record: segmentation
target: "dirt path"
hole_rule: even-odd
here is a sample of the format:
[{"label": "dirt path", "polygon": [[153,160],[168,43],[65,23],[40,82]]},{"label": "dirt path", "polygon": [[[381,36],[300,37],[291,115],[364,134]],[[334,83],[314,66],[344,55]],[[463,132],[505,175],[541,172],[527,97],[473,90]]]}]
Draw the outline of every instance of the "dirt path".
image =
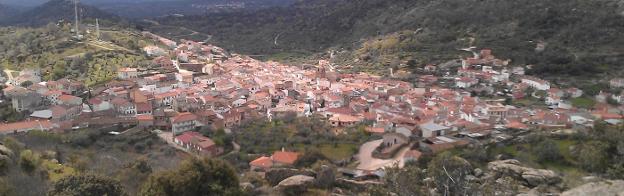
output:
[{"label": "dirt path", "polygon": [[408,150],[410,148],[405,148],[401,149],[393,159],[379,159],[372,157],[373,151],[384,141],[380,139],[381,140],[376,140],[365,143],[361,146],[357,157],[360,163],[357,167],[357,169],[362,170],[373,171],[388,166],[392,166],[396,164],[400,167],[404,166],[403,156]]}]

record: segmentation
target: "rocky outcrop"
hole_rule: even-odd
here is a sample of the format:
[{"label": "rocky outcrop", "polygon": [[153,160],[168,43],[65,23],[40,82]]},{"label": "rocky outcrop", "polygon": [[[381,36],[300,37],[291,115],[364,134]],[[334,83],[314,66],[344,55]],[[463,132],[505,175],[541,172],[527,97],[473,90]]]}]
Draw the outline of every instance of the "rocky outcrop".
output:
[{"label": "rocky outcrop", "polygon": [[5,155],[9,157],[12,157],[13,155],[13,151],[6,147],[7,146],[1,145],[0,146],[0,153],[1,155]]},{"label": "rocky outcrop", "polygon": [[516,160],[511,159],[505,160],[495,161],[488,163],[488,169],[495,179],[505,176],[513,177],[517,180],[524,182],[526,186],[533,188],[542,185],[553,185],[557,184],[561,182],[561,177],[554,172],[554,171],[542,169],[537,169],[521,166],[520,162]]},{"label": "rocky outcrop", "polygon": [[335,187],[340,187],[357,192],[361,192],[366,191],[366,190],[375,186],[383,186],[383,183],[382,183],[378,181],[358,181],[340,178],[337,178],[335,182]]},{"label": "rocky outcrop", "polygon": [[607,180],[609,181],[604,181],[588,183],[575,188],[569,190],[562,193],[561,196],[575,196],[598,195],[622,196],[624,196],[624,180]]},{"label": "rocky outcrop", "polygon": [[310,176],[302,175],[296,175],[288,178],[278,183],[279,184],[273,188],[277,190],[278,190],[287,195],[295,195],[301,193],[303,193],[310,187],[314,184],[315,178]]},{"label": "rocky outcrop", "polygon": [[300,170],[288,168],[275,168],[266,172],[265,177],[268,183],[272,185],[270,186],[274,186],[276,185],[282,181],[288,178],[296,175],[315,176],[315,173],[311,171],[304,170]]}]

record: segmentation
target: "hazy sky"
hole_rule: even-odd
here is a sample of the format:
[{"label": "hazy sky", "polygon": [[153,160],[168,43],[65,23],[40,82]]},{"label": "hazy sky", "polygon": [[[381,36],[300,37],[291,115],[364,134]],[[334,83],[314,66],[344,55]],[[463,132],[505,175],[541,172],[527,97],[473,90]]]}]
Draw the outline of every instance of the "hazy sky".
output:
[{"label": "hazy sky", "polygon": [[[13,5],[28,6],[34,6],[42,4],[50,0],[0,0],[0,3],[5,4]],[[129,2],[134,1],[138,2],[153,1],[176,1],[174,0],[79,0],[87,3],[92,2]]]}]

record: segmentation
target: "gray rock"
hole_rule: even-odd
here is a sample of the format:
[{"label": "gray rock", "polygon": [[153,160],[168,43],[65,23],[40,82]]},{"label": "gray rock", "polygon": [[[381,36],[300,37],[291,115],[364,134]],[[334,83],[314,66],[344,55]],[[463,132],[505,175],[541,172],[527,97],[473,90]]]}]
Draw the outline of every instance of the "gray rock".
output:
[{"label": "gray rock", "polygon": [[298,186],[307,185],[313,183],[315,178],[310,176],[302,175],[294,175],[296,176],[292,176],[280,182],[277,186],[278,187]]},{"label": "gray rock", "polygon": [[586,177],[582,177],[582,180],[587,183],[592,182],[596,182],[600,180],[600,178],[596,176],[584,176]]},{"label": "gray rock", "polygon": [[475,168],[477,169],[473,169],[475,170],[473,171],[475,176],[477,177],[481,177],[483,175],[483,171],[479,168]]},{"label": "gray rock", "polygon": [[287,178],[282,181],[276,186],[274,188],[281,191],[283,193],[290,195],[294,195],[299,194],[304,192],[314,183],[315,179],[314,177],[303,175],[297,175]]},{"label": "gray rock", "polygon": [[534,187],[538,186],[542,184],[546,184],[550,185],[559,183],[561,180],[557,174],[553,171],[549,170],[537,169],[531,169],[523,172],[521,176],[522,176],[522,178],[526,180],[530,186]]},{"label": "gray rock", "polygon": [[14,153],[12,153],[14,152],[5,146],[4,145],[0,145],[0,154],[5,155],[11,157],[12,157]]},{"label": "gray rock", "polygon": [[575,188],[569,190],[562,193],[561,196],[580,196],[593,195],[616,196],[624,196],[624,180],[607,180],[609,181],[594,182],[585,184]]},{"label": "gray rock", "polygon": [[315,176],[314,172],[295,169],[287,168],[273,168],[275,169],[271,169],[265,173],[265,178],[270,185],[273,186],[277,185],[277,184],[286,179],[293,176],[298,175]]},{"label": "gray rock", "polygon": [[507,160],[495,161],[488,163],[488,170],[493,173],[494,178],[499,178],[505,176],[516,178],[514,179],[525,181],[529,187],[535,187],[541,185],[553,185],[557,184],[561,182],[561,178],[554,171],[542,169],[537,169],[521,166],[519,161],[511,159]]},{"label": "gray rock", "polygon": [[348,190],[352,190],[356,192],[361,192],[366,191],[366,190],[375,186],[383,186],[384,184],[380,182],[376,181],[358,181],[340,178],[337,178],[335,183],[336,187],[343,187]]}]

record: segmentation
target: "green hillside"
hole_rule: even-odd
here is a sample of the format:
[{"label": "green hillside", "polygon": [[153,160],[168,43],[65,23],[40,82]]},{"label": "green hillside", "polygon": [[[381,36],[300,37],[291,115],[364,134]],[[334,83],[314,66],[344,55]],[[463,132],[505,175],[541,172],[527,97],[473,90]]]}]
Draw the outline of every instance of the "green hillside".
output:
[{"label": "green hillside", "polygon": [[[366,41],[385,37],[401,31],[414,33],[401,36],[410,40],[400,40],[397,50],[387,51],[385,55],[393,55],[402,61],[415,60],[416,64],[437,63],[457,57],[457,49],[469,46],[471,41],[474,46],[482,48],[492,48],[499,57],[511,59],[514,64],[536,64],[536,72],[560,75],[580,75],[605,72],[620,65],[620,60],[624,58],[624,38],[620,36],[624,29],[624,17],[622,13],[622,3],[615,0],[552,0],[548,1],[538,0],[513,1],[509,0],[467,0],[463,1],[447,0],[367,0],[357,1],[335,0],[316,0],[312,1],[302,1],[288,8],[274,8],[254,12],[214,14],[199,16],[173,17],[159,19],[162,25],[179,25],[213,35],[212,41],[227,48],[250,54],[273,55],[294,54],[310,54],[324,52],[329,48],[344,49],[349,52],[361,49]],[[540,53],[534,52],[537,42],[546,43],[546,49]],[[384,62],[372,61],[368,64],[384,64]]]},{"label": "green hillside", "polygon": [[85,39],[79,41],[73,39],[70,33],[70,25],[57,26],[49,23],[46,27],[38,28],[0,28],[0,68],[5,69],[20,70],[24,68],[41,68],[45,80],[54,80],[66,77],[84,80],[88,86],[107,81],[113,78],[117,67],[139,66],[146,65],[151,62],[140,52],[140,47],[145,45],[148,41],[143,39],[139,34],[131,31],[103,31],[102,36],[104,42],[96,41],[93,34],[86,34]]},{"label": "green hillside", "polygon": [[[74,5],[72,0],[51,0],[38,6],[20,13],[9,16],[4,20],[0,20],[0,25],[23,26],[43,26],[52,23],[56,23],[60,21],[74,21],[75,14],[74,13]],[[82,4],[78,4],[79,16],[83,23],[94,23],[95,18],[99,18],[105,25],[108,22],[118,23],[122,20],[118,17],[100,10],[94,7]]]}]

